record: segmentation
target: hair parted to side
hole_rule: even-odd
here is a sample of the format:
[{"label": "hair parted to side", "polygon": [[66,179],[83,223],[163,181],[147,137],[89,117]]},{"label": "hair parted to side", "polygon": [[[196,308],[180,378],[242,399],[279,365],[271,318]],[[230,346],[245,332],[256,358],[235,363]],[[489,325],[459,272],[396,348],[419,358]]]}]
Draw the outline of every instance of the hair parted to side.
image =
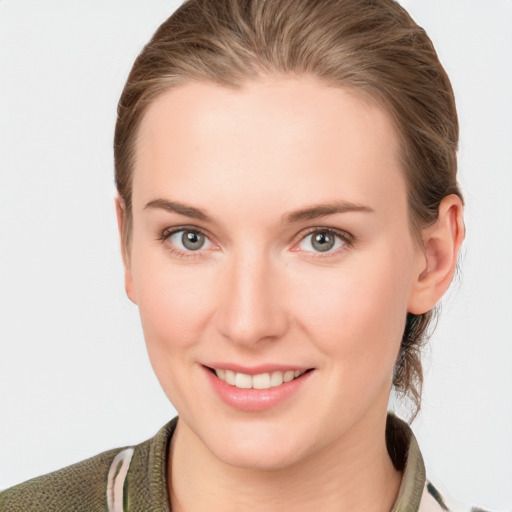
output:
[{"label": "hair parted to side", "polygon": [[[411,231],[420,239],[421,229],[437,221],[440,200],[451,193],[462,197],[456,178],[457,167],[458,123],[453,92],[448,78],[427,35],[395,0],[188,0],[162,24],[134,62],[119,102],[114,144],[116,186],[125,208],[123,245],[129,258],[132,223],[132,175],[136,157],[135,144],[140,123],[149,105],[165,90],[190,81],[210,81],[227,87],[238,88],[249,82],[267,76],[288,76],[313,75],[328,85],[348,88],[378,103],[392,118],[401,142],[401,161],[407,186]],[[422,383],[421,348],[426,341],[433,311],[420,315],[408,314],[393,379],[395,390],[413,401],[413,418],[420,408]]]}]

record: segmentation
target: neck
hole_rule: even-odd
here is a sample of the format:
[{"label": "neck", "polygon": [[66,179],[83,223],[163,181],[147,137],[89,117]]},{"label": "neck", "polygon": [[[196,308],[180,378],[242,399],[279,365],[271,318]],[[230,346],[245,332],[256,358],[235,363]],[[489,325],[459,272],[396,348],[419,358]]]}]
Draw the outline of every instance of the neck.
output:
[{"label": "neck", "polygon": [[222,510],[226,512],[242,510],[250,512],[264,511],[269,512],[288,510],[296,512],[319,510],[323,512],[337,512],[341,510],[368,511],[390,511],[395,501],[402,475],[395,470],[387,452],[385,440],[385,414],[380,422],[363,419],[342,439],[310,457],[284,469],[265,471],[233,467],[217,459],[181,419],[172,440],[169,462],[169,492],[173,512],[210,512]]}]

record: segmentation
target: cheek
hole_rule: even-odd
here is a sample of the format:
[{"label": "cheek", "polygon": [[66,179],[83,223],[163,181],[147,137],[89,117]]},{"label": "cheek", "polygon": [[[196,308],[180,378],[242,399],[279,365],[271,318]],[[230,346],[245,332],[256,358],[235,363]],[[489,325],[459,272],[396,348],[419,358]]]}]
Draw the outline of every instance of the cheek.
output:
[{"label": "cheek", "polygon": [[328,356],[328,360],[341,369],[345,376],[352,375],[358,382],[370,377],[375,378],[376,372],[388,377],[391,374],[401,341],[407,309],[408,283],[403,271],[409,263],[391,251],[386,255],[382,254],[379,258],[371,257],[359,259],[335,269],[325,269],[325,272],[300,273],[302,282],[292,295],[296,312],[295,317],[302,327],[316,343],[317,347]]},{"label": "cheek", "polygon": [[133,264],[134,288],[149,355],[158,376],[158,368],[179,367],[178,362],[189,353],[183,350],[196,345],[208,323],[215,286],[212,282],[212,273],[208,266],[183,264],[179,265],[170,263],[165,251],[159,251],[149,248],[134,255]]},{"label": "cheek", "polygon": [[173,405],[179,412],[186,411],[189,403],[191,390],[182,385],[190,379],[190,371],[196,368],[196,363],[200,341],[204,336],[205,327],[208,323],[211,300],[204,292],[213,286],[207,287],[206,277],[184,271],[177,266],[162,265],[155,261],[153,265],[148,261],[137,281],[138,303],[143,331],[149,359],[162,388]]}]

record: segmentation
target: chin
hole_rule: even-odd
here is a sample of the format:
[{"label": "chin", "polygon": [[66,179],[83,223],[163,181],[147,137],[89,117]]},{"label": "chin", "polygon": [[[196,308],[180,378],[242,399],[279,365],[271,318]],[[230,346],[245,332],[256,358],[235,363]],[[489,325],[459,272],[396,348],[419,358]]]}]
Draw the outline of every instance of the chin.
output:
[{"label": "chin", "polygon": [[228,450],[223,450],[219,453],[213,453],[217,458],[227,465],[241,469],[266,472],[283,470],[291,467],[298,463],[301,457],[297,450],[283,450],[280,446],[278,450],[275,444],[268,446],[262,446],[258,443],[254,443],[249,449],[246,442],[243,446],[233,446]]},{"label": "chin", "polygon": [[238,468],[263,471],[276,471],[291,467],[300,461],[306,455],[305,450],[307,443],[311,438],[306,432],[301,433],[300,431],[292,432],[283,425],[271,424],[262,422],[255,424],[232,425],[224,428],[218,425],[219,430],[209,432],[203,442],[217,459],[228,465]]}]

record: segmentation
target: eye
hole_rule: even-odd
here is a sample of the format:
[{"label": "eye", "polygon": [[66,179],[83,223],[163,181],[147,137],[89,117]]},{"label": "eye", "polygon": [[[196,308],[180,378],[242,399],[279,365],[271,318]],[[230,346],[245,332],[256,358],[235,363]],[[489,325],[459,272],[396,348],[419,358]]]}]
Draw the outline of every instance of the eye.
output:
[{"label": "eye", "polygon": [[183,229],[166,234],[165,238],[179,251],[184,252],[189,252],[198,251],[201,249],[207,249],[213,246],[211,242],[204,234],[197,230],[189,229]]},{"label": "eye", "polygon": [[318,229],[311,232],[302,239],[298,245],[299,250],[303,251],[323,253],[333,252],[342,247],[348,243],[347,236],[345,236],[332,230],[324,229]]}]

